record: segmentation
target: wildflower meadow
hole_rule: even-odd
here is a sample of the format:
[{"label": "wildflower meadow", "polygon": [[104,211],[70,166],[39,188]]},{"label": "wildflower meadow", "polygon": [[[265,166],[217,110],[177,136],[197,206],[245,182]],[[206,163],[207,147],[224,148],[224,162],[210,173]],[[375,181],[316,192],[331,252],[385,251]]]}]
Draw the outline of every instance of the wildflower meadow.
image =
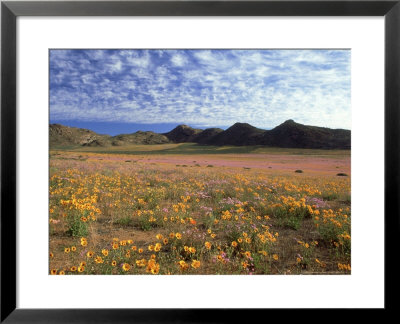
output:
[{"label": "wildflower meadow", "polygon": [[49,273],[56,275],[204,275],[351,274],[351,220],[350,153],[330,151],[272,152],[249,154],[163,154],[127,154],[115,152],[99,152],[55,151],[50,152],[49,203]]}]

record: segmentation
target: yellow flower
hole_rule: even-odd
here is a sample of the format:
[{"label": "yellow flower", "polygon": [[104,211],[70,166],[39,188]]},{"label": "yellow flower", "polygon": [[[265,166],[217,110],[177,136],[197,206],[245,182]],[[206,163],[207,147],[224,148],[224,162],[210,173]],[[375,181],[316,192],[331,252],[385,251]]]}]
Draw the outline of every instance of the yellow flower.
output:
[{"label": "yellow flower", "polygon": [[144,259],[140,259],[142,260],[136,260],[136,265],[140,267],[144,267],[145,266],[147,261]]},{"label": "yellow flower", "polygon": [[83,260],[80,264],[81,267],[85,267],[86,266],[86,262],[84,261]]},{"label": "yellow flower", "polygon": [[72,266],[70,269],[70,271],[74,272],[78,269],[77,268],[76,266]]},{"label": "yellow flower", "polygon": [[59,273],[59,275],[65,275],[65,271],[61,270]]},{"label": "yellow flower", "polygon": [[201,264],[201,262],[197,260],[193,260],[191,266],[195,269],[199,268]]},{"label": "yellow flower", "polygon": [[156,238],[159,240],[163,239],[163,235],[162,234],[158,234],[157,233]]},{"label": "yellow flower", "polygon": [[247,251],[244,253],[247,258],[250,258],[251,256],[251,252]]},{"label": "yellow flower", "polygon": [[94,252],[93,251],[89,251],[86,253],[87,257],[91,258],[92,256],[93,258]]},{"label": "yellow flower", "polygon": [[51,275],[56,275],[57,274],[57,270],[56,269],[52,269],[50,272]]},{"label": "yellow flower", "polygon": [[280,257],[276,254],[273,254],[273,258],[276,262],[279,258]]},{"label": "yellow flower", "polygon": [[51,251],[49,254],[50,259],[51,258],[55,257],[54,256],[54,255]]},{"label": "yellow flower", "polygon": [[214,233],[210,235],[213,239],[214,238],[216,237],[216,233],[215,235]]},{"label": "yellow flower", "polygon": [[83,237],[81,239],[81,245],[83,246],[87,246],[87,239]]},{"label": "yellow flower", "polygon": [[107,249],[103,249],[102,252],[102,253],[104,256],[108,256],[109,251]]},{"label": "yellow flower", "polygon": [[209,250],[211,249],[212,244],[210,242],[206,241],[205,243],[205,247]]},{"label": "yellow flower", "polygon": [[130,270],[130,265],[128,263],[124,263],[122,267],[123,270],[126,271]]},{"label": "yellow flower", "polygon": [[153,251],[154,250],[154,246],[153,245],[149,245],[148,248],[149,251]]},{"label": "yellow flower", "polygon": [[111,264],[114,268],[117,264],[117,263],[114,259],[111,263]]},{"label": "yellow flower", "polygon": [[178,240],[179,238],[179,241],[182,237],[183,236],[179,233],[175,233],[177,234],[175,235]]},{"label": "yellow flower", "polygon": [[117,243],[113,243],[112,246],[113,249],[115,250],[119,248],[119,244]]},{"label": "yellow flower", "polygon": [[75,252],[76,251],[76,247],[74,246],[72,246],[71,249],[71,251]]},{"label": "yellow flower", "polygon": [[140,255],[143,251],[143,249],[141,248],[139,248],[138,253],[140,253]]},{"label": "yellow flower", "polygon": [[98,255],[95,259],[95,262],[99,264],[104,262],[102,258],[99,256]]},{"label": "yellow flower", "polygon": [[182,260],[178,262],[180,266],[181,271],[182,270],[186,270],[189,266],[184,260]]},{"label": "yellow flower", "polygon": [[136,246],[132,246],[131,249],[132,251],[136,251],[137,249],[137,247]]},{"label": "yellow flower", "polygon": [[163,241],[164,245],[168,244],[168,239],[166,238],[165,237]]},{"label": "yellow flower", "polygon": [[85,267],[83,266],[79,266],[78,268],[78,272],[80,272],[80,273],[84,271],[85,269]]},{"label": "yellow flower", "polygon": [[193,247],[189,247],[189,252],[191,253],[195,253],[196,251],[197,250]]},{"label": "yellow flower", "polygon": [[148,261],[146,272],[149,272],[153,274],[158,274],[159,272],[160,266],[159,264],[155,262],[156,261],[152,259]]},{"label": "yellow flower", "polygon": [[238,243],[235,241],[234,241],[230,244],[234,247],[237,247]]},{"label": "yellow flower", "polygon": [[174,233],[170,233],[169,236],[171,239],[175,237],[175,234]]},{"label": "yellow flower", "polygon": [[69,253],[70,252],[70,248],[65,248],[64,251],[65,253]]}]

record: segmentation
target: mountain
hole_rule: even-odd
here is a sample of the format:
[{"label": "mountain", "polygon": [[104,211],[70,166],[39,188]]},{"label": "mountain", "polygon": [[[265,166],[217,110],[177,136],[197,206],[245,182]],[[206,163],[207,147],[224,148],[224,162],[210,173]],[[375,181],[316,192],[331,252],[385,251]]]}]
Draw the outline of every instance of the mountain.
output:
[{"label": "mountain", "polygon": [[339,129],[332,129],[313,126],[309,126],[297,123],[292,120],[288,120],[271,130],[265,132],[260,140],[260,144],[268,146],[276,146],[290,148],[302,148],[325,149],[333,149],[337,148],[346,149],[351,149],[351,133],[349,130]]},{"label": "mountain", "polygon": [[168,138],[164,135],[152,132],[153,131],[137,131],[136,133],[130,134],[123,134],[112,137],[111,142],[113,146],[119,146],[133,144],[162,144],[170,142]]},{"label": "mountain", "polygon": [[258,128],[246,123],[236,123],[227,129],[223,130],[219,128],[209,128],[204,130],[196,129],[186,125],[180,125],[169,132],[161,134],[149,131],[140,131],[130,134],[124,134],[113,136],[98,134],[90,130],[65,126],[58,124],[50,124],[49,130],[50,142],[50,147],[81,146],[120,146],[136,144],[151,144],[180,143],[191,142],[203,145],[212,145],[216,146],[231,145],[237,146],[258,145],[277,147],[292,148],[333,149],[351,149],[351,130],[335,129],[299,124],[292,120],[288,120],[278,126],[270,130],[265,130]]},{"label": "mountain", "polygon": [[199,129],[195,129],[189,126],[185,125],[179,125],[171,131],[162,135],[164,135],[172,142],[178,143],[187,142],[193,142],[193,141],[197,135],[203,131],[203,130]]},{"label": "mountain", "polygon": [[206,144],[212,141],[213,138],[225,130],[218,128],[208,128],[197,134],[194,139],[194,142],[201,144]]},{"label": "mountain", "polygon": [[123,134],[114,136],[98,134],[91,130],[65,126],[60,124],[50,124],[49,129],[50,147],[75,146],[120,146],[136,144],[159,144],[170,143],[170,140],[164,135],[149,131],[137,131],[136,133],[128,134]]},{"label": "mountain", "polygon": [[259,129],[249,124],[245,123],[236,123],[224,131],[220,132],[214,136],[209,138],[206,143],[212,145],[234,145],[238,146],[251,145],[257,145],[259,142],[261,137],[265,130]]},{"label": "mountain", "polygon": [[50,146],[63,146],[70,145],[93,146],[105,146],[110,145],[109,140],[112,137],[108,135],[100,135],[90,130],[73,127],[64,126],[60,124],[50,124],[49,130],[49,134]]}]

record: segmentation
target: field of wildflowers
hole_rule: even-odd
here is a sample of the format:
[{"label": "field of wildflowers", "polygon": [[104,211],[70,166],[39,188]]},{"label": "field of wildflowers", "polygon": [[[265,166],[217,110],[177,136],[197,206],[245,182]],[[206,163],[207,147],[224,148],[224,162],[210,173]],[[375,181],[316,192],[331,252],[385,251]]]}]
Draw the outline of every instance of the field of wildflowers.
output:
[{"label": "field of wildflowers", "polygon": [[[97,274],[230,274],[349,274],[351,270],[351,226],[350,155],[327,156],[314,155],[296,156],[274,154],[273,156],[224,154],[209,156],[186,155],[156,156],[78,152],[50,151],[49,208],[49,273],[58,275]],[[338,176],[339,171],[349,176]]]}]

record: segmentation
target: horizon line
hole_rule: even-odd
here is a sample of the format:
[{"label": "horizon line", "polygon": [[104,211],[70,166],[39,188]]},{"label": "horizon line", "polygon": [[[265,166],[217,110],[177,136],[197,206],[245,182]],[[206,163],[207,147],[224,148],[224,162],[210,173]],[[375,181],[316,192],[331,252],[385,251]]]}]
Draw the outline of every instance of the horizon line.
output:
[{"label": "horizon line", "polygon": [[[138,132],[152,132],[158,134],[165,134],[175,129],[180,126],[185,126],[189,127],[193,129],[199,129],[203,130],[214,128],[219,128],[224,131],[236,124],[246,124],[261,130],[269,131],[289,121],[293,121],[294,123],[306,126],[314,127],[325,128],[333,130],[338,130],[338,129],[351,131],[351,129],[343,128],[333,128],[321,126],[310,125],[302,124],[297,122],[292,119],[288,119],[272,128],[262,128],[254,126],[249,123],[245,122],[237,122],[229,126],[210,126],[206,127],[202,126],[191,126],[187,123],[156,123],[152,124],[142,123],[132,123],[98,122],[90,122],[92,121],[84,122],[77,122],[80,123],[86,123],[105,124],[110,126],[115,125],[119,125],[123,124],[129,127],[129,126],[136,125],[136,127],[139,125],[163,125],[164,127],[167,125],[176,125],[171,128],[167,131],[160,131],[141,129],[137,129],[133,131],[129,132],[123,132],[117,133],[113,132],[109,133],[100,132],[89,127],[81,127],[70,125],[65,124],[59,121],[49,122],[49,126],[54,125],[60,125],[66,127],[81,129],[85,129],[96,133],[99,135],[107,135],[112,137],[120,135],[125,135],[134,134]],[[71,123],[74,124],[74,122]]]}]

